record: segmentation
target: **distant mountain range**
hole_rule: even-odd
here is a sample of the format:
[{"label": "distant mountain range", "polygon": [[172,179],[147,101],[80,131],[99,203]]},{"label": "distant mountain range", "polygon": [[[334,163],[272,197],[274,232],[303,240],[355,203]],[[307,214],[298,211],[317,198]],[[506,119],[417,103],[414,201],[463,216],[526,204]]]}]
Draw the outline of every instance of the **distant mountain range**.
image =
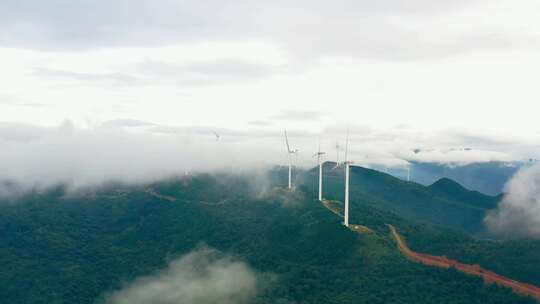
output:
[{"label": "distant mountain range", "polygon": [[[504,186],[513,175],[523,166],[531,165],[532,161],[522,162],[517,161],[515,162],[495,162],[475,163],[464,165],[457,165],[433,163],[412,162],[411,173],[411,180],[424,185],[429,185],[442,178],[450,178],[461,184],[467,188],[491,195],[497,195],[504,192]],[[380,167],[373,168],[406,180],[407,173],[405,169],[388,169]]]},{"label": "distant mountain range", "polygon": [[[385,173],[374,170],[356,166],[351,166],[351,199],[357,204],[366,204],[382,210],[390,211],[406,219],[421,223],[429,223],[476,235],[486,235],[483,222],[486,212],[490,209],[495,208],[502,196],[491,196],[467,189],[451,179],[443,178],[429,186],[425,186],[415,182],[408,182]],[[343,199],[343,167],[335,169],[335,163],[327,161],[324,165],[325,179],[325,195],[341,200]],[[317,168],[307,172],[303,179],[305,187],[312,187],[318,177]]]}]

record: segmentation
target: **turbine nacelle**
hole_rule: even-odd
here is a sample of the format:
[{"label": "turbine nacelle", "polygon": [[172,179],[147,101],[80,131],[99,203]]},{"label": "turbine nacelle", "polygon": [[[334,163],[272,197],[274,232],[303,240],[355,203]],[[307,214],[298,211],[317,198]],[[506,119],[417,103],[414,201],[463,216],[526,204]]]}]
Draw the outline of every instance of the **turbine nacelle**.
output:
[{"label": "turbine nacelle", "polygon": [[325,152],[318,152],[314,154],[313,157],[325,155],[327,153]]},{"label": "turbine nacelle", "polygon": [[287,151],[291,154],[297,154],[299,151],[299,149],[295,149],[293,150],[292,150]]},{"label": "turbine nacelle", "polygon": [[334,170],[338,168],[339,168],[344,165],[350,165],[354,164],[354,161],[342,161],[344,162],[336,163],[336,165],[330,170]]}]

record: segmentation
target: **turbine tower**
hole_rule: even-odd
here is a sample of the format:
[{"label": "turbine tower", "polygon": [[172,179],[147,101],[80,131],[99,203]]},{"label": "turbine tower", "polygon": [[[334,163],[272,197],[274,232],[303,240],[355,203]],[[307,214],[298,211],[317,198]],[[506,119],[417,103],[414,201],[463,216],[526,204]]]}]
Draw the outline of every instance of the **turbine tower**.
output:
[{"label": "turbine tower", "polygon": [[411,167],[410,163],[407,168],[407,180],[409,183],[410,179]]},{"label": "turbine tower", "polygon": [[321,152],[320,139],[319,141],[319,145],[318,152],[313,156],[317,156],[318,160],[319,172],[319,192],[318,197],[319,201],[322,201],[322,186],[323,180],[322,182],[323,176],[323,171],[321,159],[325,152]]},{"label": "turbine tower", "polygon": [[340,165],[339,164],[339,151],[340,147],[339,142],[336,142],[335,149],[336,147],[336,166]]},{"label": "turbine tower", "polygon": [[345,162],[344,160],[345,168],[345,196],[344,217],[344,225],[349,228],[349,188],[350,170],[350,166],[353,162],[348,160],[348,155],[349,133],[349,128],[347,131],[346,143],[345,152]]},{"label": "turbine tower", "polygon": [[295,154],[297,160],[298,152],[300,150],[296,149],[292,150],[290,147],[287,134],[287,132],[285,129],[285,137],[287,149],[288,157],[288,163],[289,161],[288,168],[288,189],[291,190],[292,190],[292,163],[291,154]]}]

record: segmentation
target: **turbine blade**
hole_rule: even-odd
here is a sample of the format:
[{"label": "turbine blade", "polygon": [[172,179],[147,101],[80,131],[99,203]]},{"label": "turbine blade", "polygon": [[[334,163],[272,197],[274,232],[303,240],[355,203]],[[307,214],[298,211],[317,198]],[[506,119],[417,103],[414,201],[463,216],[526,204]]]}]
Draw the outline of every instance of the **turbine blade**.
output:
[{"label": "turbine blade", "polygon": [[291,151],[288,139],[287,133],[286,129],[284,132],[285,134],[286,144],[288,153],[291,153]]},{"label": "turbine blade", "polygon": [[215,131],[212,131],[212,132],[215,136],[216,137],[216,141],[218,141],[220,139],[220,135]]},{"label": "turbine blade", "polygon": [[345,159],[344,159],[346,163],[348,160],[348,154],[349,138],[349,128],[347,128],[346,142],[345,155]]}]

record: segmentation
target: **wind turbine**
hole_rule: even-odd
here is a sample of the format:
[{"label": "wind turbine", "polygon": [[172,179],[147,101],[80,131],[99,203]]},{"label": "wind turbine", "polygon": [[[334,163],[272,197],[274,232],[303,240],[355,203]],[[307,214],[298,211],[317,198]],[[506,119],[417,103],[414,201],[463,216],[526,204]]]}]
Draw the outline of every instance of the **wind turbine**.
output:
[{"label": "wind turbine", "polygon": [[323,171],[321,159],[325,152],[321,152],[321,148],[320,141],[319,139],[319,145],[318,152],[313,156],[317,156],[318,160],[319,172],[319,192],[318,197],[319,201],[322,201],[322,187]]},{"label": "wind turbine", "polygon": [[345,156],[344,166],[345,164],[345,196],[344,217],[344,225],[349,228],[349,182],[350,170],[350,166],[353,162],[348,160],[348,156],[349,134],[349,128],[347,131],[346,141]]},{"label": "wind turbine", "polygon": [[336,163],[334,167],[332,167],[332,171],[336,169],[337,168],[339,168],[341,164],[340,164],[339,160],[340,148],[341,148],[338,141],[337,143],[336,141],[335,149],[336,147]]},{"label": "wind turbine", "polygon": [[289,165],[288,166],[288,189],[291,190],[292,190],[292,163],[291,154],[295,154],[296,156],[296,161],[297,159],[299,150],[297,149],[292,150],[290,147],[287,134],[287,132],[285,129],[285,137],[287,149]]},{"label": "wind turbine", "polygon": [[336,147],[336,165],[340,164],[339,163],[339,151],[340,147],[339,142],[336,142],[335,149]]},{"label": "wind turbine", "polygon": [[407,168],[407,180],[409,183],[410,179],[411,167],[410,163]]},{"label": "wind turbine", "polygon": [[216,131],[212,131],[212,132],[215,136],[216,137],[216,141],[219,141],[221,136]]}]

